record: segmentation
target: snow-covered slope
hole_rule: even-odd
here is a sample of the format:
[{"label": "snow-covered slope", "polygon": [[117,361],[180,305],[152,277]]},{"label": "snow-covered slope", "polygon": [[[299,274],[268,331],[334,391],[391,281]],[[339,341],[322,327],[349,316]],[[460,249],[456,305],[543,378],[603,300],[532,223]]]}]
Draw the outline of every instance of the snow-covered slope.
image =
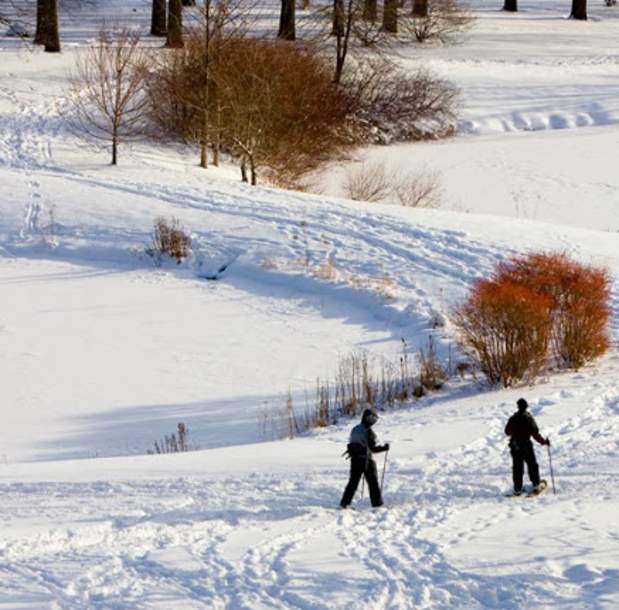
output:
[{"label": "snow-covered slope", "polygon": [[[537,386],[489,392],[468,381],[382,417],[376,429],[381,439],[392,442],[385,487],[387,510],[370,511],[367,497],[355,499],[356,511],[334,511],[347,478],[347,463],[341,458],[351,421],[289,441],[260,442],[260,412],[266,407],[282,404],[289,387],[298,397],[334,371],[339,356],[359,347],[394,359],[404,338],[412,351],[433,333],[444,353],[454,345],[450,327],[431,329],[473,281],[505,256],[528,250],[559,250],[619,273],[616,210],[619,187],[613,165],[616,136],[616,10],[591,7],[596,20],[580,25],[558,18],[568,8],[551,1],[541,9],[525,3],[521,14],[507,17],[480,3],[478,26],[463,46],[418,51],[463,88],[463,123],[472,134],[446,142],[369,151],[411,168],[426,163],[444,171],[449,210],[412,210],[239,185],[234,168],[203,172],[190,152],[139,144],[121,148],[120,167],[107,167],[107,156],[69,134],[62,117],[63,91],[74,51],[70,43],[61,57],[48,57],[0,38],[0,418],[0,609],[264,609],[545,608],[610,610],[618,606],[619,361],[614,347],[598,366],[541,380]],[[552,437],[557,489],[534,500],[505,498],[511,472],[502,428],[521,394],[527,397],[544,435]],[[156,267],[145,253],[155,217],[176,215],[192,232],[200,257],[189,265]],[[142,455],[182,420],[200,451],[179,455]],[[64,23],[69,42],[80,43],[92,36],[102,4],[95,3],[91,17]],[[136,24],[147,23],[148,2],[107,3],[108,10],[127,8]],[[612,286],[612,334],[617,339],[619,305],[616,285]],[[218,282],[203,279],[223,263],[231,264]],[[504,134],[529,125],[566,129]],[[608,121],[578,121],[587,108]],[[537,450],[544,477],[548,478],[547,455]],[[338,186],[338,167],[324,183]]]}]

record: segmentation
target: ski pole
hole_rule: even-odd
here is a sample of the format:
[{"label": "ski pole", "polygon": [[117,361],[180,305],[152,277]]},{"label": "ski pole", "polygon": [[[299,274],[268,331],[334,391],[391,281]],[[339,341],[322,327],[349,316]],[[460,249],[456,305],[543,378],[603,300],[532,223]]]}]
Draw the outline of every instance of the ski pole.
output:
[{"label": "ski pole", "polygon": [[549,437],[547,440],[548,442],[547,447],[549,463],[549,467],[551,476],[551,480],[553,489],[553,495],[556,495],[556,491],[552,463],[550,446]]},{"label": "ski pole", "polygon": [[381,479],[381,495],[384,487],[384,480],[387,462],[389,450],[388,449],[385,453],[385,457],[384,461],[382,474]]}]

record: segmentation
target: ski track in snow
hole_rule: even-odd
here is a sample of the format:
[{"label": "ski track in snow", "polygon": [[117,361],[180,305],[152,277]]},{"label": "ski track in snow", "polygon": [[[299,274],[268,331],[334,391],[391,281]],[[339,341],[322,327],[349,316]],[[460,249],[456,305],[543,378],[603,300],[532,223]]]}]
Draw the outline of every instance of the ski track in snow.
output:
[{"label": "ski track in snow", "polygon": [[[0,539],[0,608],[63,609],[338,609],[362,607],[384,610],[460,608],[606,610],[617,607],[619,572],[616,562],[619,535],[616,526],[591,528],[590,504],[597,502],[617,504],[619,439],[619,363],[612,353],[600,369],[567,375],[533,388],[532,410],[553,440],[559,495],[549,492],[534,500],[506,498],[509,462],[502,430],[513,396],[458,398],[444,404],[440,397],[430,406],[395,412],[379,424],[380,437],[395,439],[386,485],[387,510],[370,511],[367,499],[355,500],[361,511],[334,511],[345,483],[347,464],[337,459],[347,433],[341,428],[310,437],[318,452],[333,455],[333,468],[318,468],[291,455],[287,474],[238,473],[144,480],[65,482],[11,480],[10,465],[0,463],[3,535]],[[52,182],[135,201],[149,199],[167,211],[198,220],[195,234],[218,250],[240,250],[239,266],[256,266],[264,257],[276,259],[284,273],[300,273],[296,262],[306,256],[305,238],[310,245],[312,265],[334,259],[338,285],[354,285],[354,278],[397,277],[395,305],[382,301],[379,307],[404,325],[427,321],[441,305],[432,287],[438,279],[447,291],[460,291],[497,261],[515,252],[490,233],[484,242],[463,231],[409,221],[332,202],[316,205],[317,200],[289,193],[272,198],[263,191],[234,186],[234,192],[214,181],[205,189],[108,178],[71,170],[54,155],[58,143],[74,145],[60,117],[62,99],[29,106],[9,85],[0,85],[0,97],[11,109],[0,114],[0,168],[27,184],[32,197],[40,198]],[[570,128],[619,122],[616,107],[593,103],[573,110],[517,109],[497,116],[462,123],[464,131],[481,132]],[[60,245],[53,257],[77,262],[110,255],[109,266],[136,263],[125,249],[137,239],[147,242],[149,227],[119,232],[96,223],[59,224]],[[469,69],[491,71],[522,64],[526,69],[579,72],[617,67],[618,55],[611,53],[574,59],[479,60],[445,61],[444,70]],[[513,525],[524,521],[528,547],[548,548],[549,559],[520,559],[516,552],[506,568],[481,554],[477,565],[467,563],[466,548],[477,548],[486,532],[498,532],[508,545]],[[449,424],[464,440],[425,452],[415,448],[434,427]],[[565,540],[545,532],[549,512],[571,523],[582,537]],[[37,252],[13,230],[0,252],[35,257]],[[548,240],[579,256],[582,247],[563,237],[559,228]],[[613,288],[613,332],[618,333],[619,292]],[[195,454],[197,474],[210,452]],[[538,448],[538,459],[547,478],[545,453]],[[176,456],[153,457],[153,471],[159,462]],[[262,277],[278,282],[278,271]],[[539,174],[537,182],[556,180]]]},{"label": "ski track in snow", "polygon": [[[0,541],[0,595],[7,601],[38,599],[38,608],[157,608],[180,602],[183,608],[344,608],[363,602],[367,608],[402,609],[411,608],[597,608],[619,574],[619,569],[594,570],[583,577],[582,568],[572,566],[536,569],[535,562],[513,575],[479,573],[461,568],[449,556],[450,546],[475,544],[476,536],[491,527],[502,529],[508,537],[511,521],[524,516],[532,521],[552,507],[573,520],[582,519],[580,506],[601,496],[616,497],[617,472],[591,473],[587,465],[570,465],[570,461],[619,455],[617,416],[619,384],[599,388],[593,372],[566,378],[564,389],[533,404],[534,413],[557,421],[544,431],[555,438],[559,496],[552,496],[550,491],[536,500],[504,498],[506,459],[501,431],[504,421],[496,403],[478,407],[472,401],[461,411],[454,405],[440,415],[456,427],[470,417],[485,419],[486,434],[448,450],[407,458],[396,453],[387,478],[387,510],[371,511],[363,499],[364,510],[341,512],[328,508],[336,505],[345,478],[345,467],[300,473],[294,463],[286,476],[265,474],[147,481],[72,483],[3,483],[1,517],[15,523],[32,521],[37,532]],[[308,547],[317,549],[315,560],[325,551],[356,567],[363,577],[315,573],[299,562],[298,554]],[[425,427],[437,416],[423,410],[416,413],[395,413],[382,427],[381,434],[396,433],[402,420]],[[424,533],[470,511],[474,502],[477,509],[460,527],[449,526],[447,538],[439,544]],[[594,407],[570,418],[561,417],[566,404],[588,395]],[[611,549],[619,534],[611,529],[604,534]],[[347,587],[345,605],[337,596],[339,588]],[[321,440],[331,441],[334,433],[327,433]],[[246,540],[239,540],[239,530],[248,534]],[[581,447],[579,438],[590,439]],[[545,458],[538,448],[541,465]]]}]

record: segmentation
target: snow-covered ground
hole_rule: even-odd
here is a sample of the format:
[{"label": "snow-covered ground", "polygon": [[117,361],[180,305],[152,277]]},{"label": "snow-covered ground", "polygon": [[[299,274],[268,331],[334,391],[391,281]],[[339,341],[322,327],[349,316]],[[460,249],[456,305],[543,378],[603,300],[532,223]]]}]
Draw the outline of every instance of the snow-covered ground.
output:
[{"label": "snow-covered ground", "polygon": [[[338,357],[360,347],[396,359],[403,337],[413,351],[433,333],[444,352],[454,343],[449,327],[432,331],[432,320],[445,315],[474,279],[510,254],[530,249],[564,251],[584,261],[605,265],[619,276],[617,147],[619,143],[619,9],[591,6],[592,20],[584,25],[564,20],[568,5],[523,3],[519,15],[503,15],[492,2],[476,3],[478,23],[465,42],[457,47],[415,49],[403,62],[422,60],[462,87],[462,135],[449,141],[373,149],[359,154],[409,168],[427,166],[441,170],[446,190],[443,210],[416,210],[336,199],[343,166],[325,172],[323,197],[240,185],[234,168],[205,172],[195,166],[195,153],[138,143],[121,148],[119,168],[107,167],[108,156],[69,134],[62,115],[67,74],[77,46],[92,37],[101,11],[65,22],[65,53],[51,57],[0,37],[0,377],[2,392],[0,451],[0,609],[203,609],[492,608],[612,609],[619,606],[619,383],[619,359],[614,348],[598,366],[543,379],[537,386],[508,391],[486,391],[467,381],[381,418],[376,431],[392,445],[386,479],[386,510],[370,511],[367,497],[356,499],[357,511],[334,511],[347,478],[347,464],[341,457],[351,421],[294,440],[261,442],[260,413],[266,407],[282,404],[289,388],[298,396],[335,371]],[[543,434],[552,436],[557,489],[536,499],[509,499],[509,458],[502,428],[520,395],[528,397]],[[145,252],[156,216],[177,216],[191,231],[202,257],[190,265],[155,267]],[[182,420],[200,451],[179,455],[142,455]],[[106,10],[128,10],[136,25],[148,21],[148,2],[114,2]],[[619,332],[619,293],[613,286],[613,340]],[[219,282],[200,277],[231,261]],[[543,473],[548,478],[547,455],[538,450]],[[42,204],[37,230],[32,218]]]}]

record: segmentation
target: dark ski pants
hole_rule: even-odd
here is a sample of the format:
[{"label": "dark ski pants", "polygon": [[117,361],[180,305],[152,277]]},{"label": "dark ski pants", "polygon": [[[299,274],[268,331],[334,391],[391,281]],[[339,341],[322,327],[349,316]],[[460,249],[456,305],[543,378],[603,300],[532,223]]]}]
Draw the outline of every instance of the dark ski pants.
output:
[{"label": "dark ski pants", "polygon": [[539,470],[532,443],[528,442],[516,447],[511,447],[511,452],[513,463],[513,475],[514,491],[522,491],[523,482],[524,464],[526,462],[529,479],[534,486],[538,485],[540,481]]},{"label": "dark ski pants", "polygon": [[357,489],[362,476],[365,476],[368,486],[372,506],[377,507],[383,505],[382,494],[378,483],[377,470],[376,464],[372,458],[360,457],[351,457],[350,472],[350,477],[339,506],[345,507],[349,506]]}]

